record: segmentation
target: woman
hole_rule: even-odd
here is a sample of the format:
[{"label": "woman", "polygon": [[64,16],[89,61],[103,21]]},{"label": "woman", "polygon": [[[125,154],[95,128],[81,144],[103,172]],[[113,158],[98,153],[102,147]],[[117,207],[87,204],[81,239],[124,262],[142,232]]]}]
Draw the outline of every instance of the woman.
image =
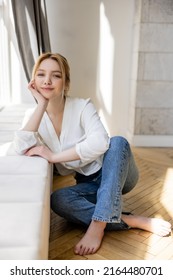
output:
[{"label": "woman", "polygon": [[35,109],[29,112],[25,120],[21,130],[16,132],[15,139],[15,145],[17,153],[29,156],[38,155],[48,160],[49,162],[54,163],[60,175],[64,175],[75,172],[76,185],[57,190],[51,195],[51,206],[54,212],[70,221],[82,224],[88,228],[84,236],[75,247],[74,252],[80,255],[92,254],[96,252],[100,246],[104,235],[104,230],[116,230],[134,228],[140,228],[157,234],[161,236],[165,236],[169,234],[171,230],[171,224],[161,219],[141,217],[122,212],[122,195],[128,192],[134,188],[138,179],[138,173],[130,147],[127,141],[122,136],[109,138],[90,99],[71,98],[67,96],[70,83],[70,72],[67,60],[60,54],[45,53],[39,57],[33,69],[32,79],[28,87],[37,103]]}]

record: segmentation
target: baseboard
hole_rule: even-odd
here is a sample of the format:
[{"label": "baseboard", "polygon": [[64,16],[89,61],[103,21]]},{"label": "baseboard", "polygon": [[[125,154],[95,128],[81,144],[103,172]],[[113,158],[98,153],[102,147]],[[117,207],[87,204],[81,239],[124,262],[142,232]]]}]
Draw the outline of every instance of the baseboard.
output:
[{"label": "baseboard", "polygon": [[132,146],[145,147],[173,147],[173,135],[168,136],[156,135],[133,135],[128,137],[129,141]]}]

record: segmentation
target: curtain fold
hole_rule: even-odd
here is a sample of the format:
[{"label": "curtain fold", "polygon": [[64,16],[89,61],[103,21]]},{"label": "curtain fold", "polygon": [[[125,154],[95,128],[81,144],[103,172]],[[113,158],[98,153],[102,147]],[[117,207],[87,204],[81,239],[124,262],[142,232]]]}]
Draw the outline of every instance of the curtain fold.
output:
[{"label": "curtain fold", "polygon": [[35,60],[40,54],[44,52],[51,51],[47,19],[45,0],[11,0],[12,9],[13,13],[15,28],[16,35],[20,54],[21,55],[21,59],[26,76],[27,80],[30,81],[31,77],[32,70]]}]

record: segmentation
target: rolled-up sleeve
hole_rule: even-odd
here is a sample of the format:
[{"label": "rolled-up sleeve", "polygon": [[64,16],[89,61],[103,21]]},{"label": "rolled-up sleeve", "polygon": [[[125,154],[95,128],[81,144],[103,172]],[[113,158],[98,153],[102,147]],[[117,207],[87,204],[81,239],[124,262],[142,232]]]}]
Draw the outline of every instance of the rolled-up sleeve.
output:
[{"label": "rolled-up sleeve", "polygon": [[39,139],[38,132],[34,132],[19,130],[20,131],[16,131],[14,135],[14,145],[15,151],[19,154],[24,154],[28,149],[37,145],[38,145],[39,141]]},{"label": "rolled-up sleeve", "polygon": [[94,106],[90,100],[89,99],[81,115],[81,125],[85,131],[85,135],[84,139],[80,142],[76,144],[76,151],[80,158],[82,162],[88,163],[93,161],[100,157],[102,155],[107,151],[109,147],[110,139],[98,115]]},{"label": "rolled-up sleeve", "polygon": [[18,153],[16,154],[23,154],[29,149],[37,145],[41,144],[40,138],[38,132],[27,131],[23,130],[22,129],[26,123],[29,119],[33,112],[34,108],[33,108],[26,110],[25,114],[21,127],[21,129],[15,132],[14,135],[13,143],[15,151]]}]

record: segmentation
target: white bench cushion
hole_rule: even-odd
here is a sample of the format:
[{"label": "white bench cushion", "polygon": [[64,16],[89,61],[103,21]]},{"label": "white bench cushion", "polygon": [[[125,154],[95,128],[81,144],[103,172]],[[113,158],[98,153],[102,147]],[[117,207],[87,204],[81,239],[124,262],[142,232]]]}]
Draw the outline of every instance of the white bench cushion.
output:
[{"label": "white bench cushion", "polygon": [[39,157],[15,156],[0,156],[0,219],[1,223],[0,238],[0,259],[48,259],[49,232],[50,222],[50,190],[52,179],[51,165],[45,160]]}]

